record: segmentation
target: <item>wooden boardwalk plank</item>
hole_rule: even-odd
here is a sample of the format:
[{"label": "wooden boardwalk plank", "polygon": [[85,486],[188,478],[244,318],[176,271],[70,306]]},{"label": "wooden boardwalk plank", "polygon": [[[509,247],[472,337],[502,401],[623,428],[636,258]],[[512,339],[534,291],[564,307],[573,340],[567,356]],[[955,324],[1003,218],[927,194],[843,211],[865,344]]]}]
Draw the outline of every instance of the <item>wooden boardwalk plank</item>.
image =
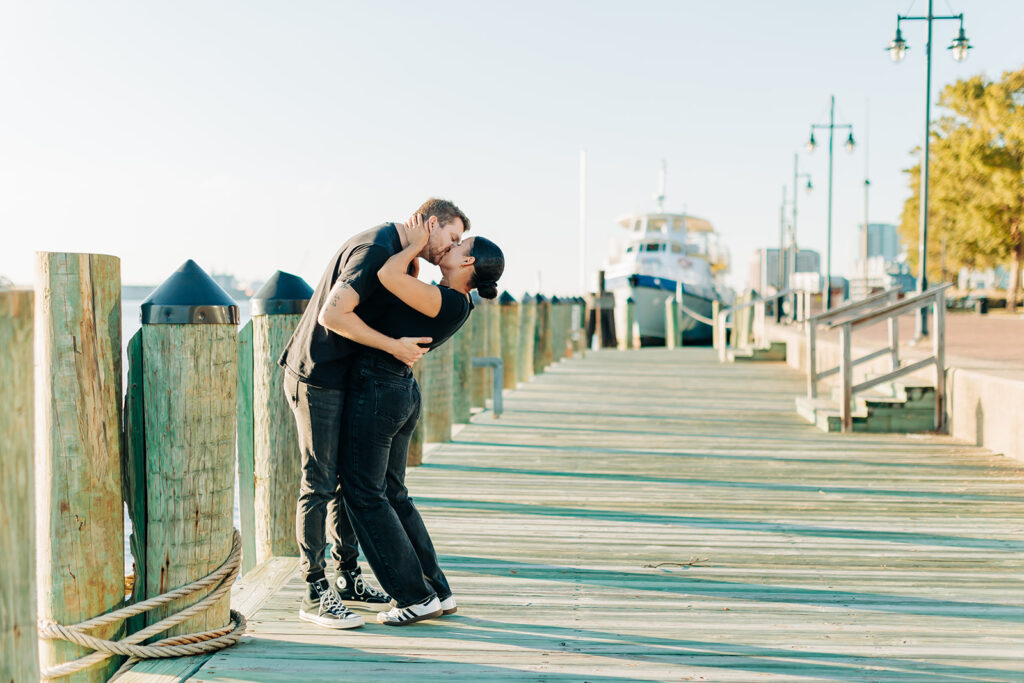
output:
[{"label": "wooden boardwalk plank", "polygon": [[457,680],[631,681],[638,680],[1024,680],[1024,470],[997,454],[940,436],[825,435],[795,416],[791,398],[803,389],[802,378],[783,364],[719,365],[705,348],[593,353],[558,364],[505,397],[506,412],[499,420],[485,412],[408,474],[410,489],[426,519],[460,604],[456,615],[400,629],[375,625],[341,633],[322,630],[296,620],[302,585],[292,566],[267,567],[233,598],[251,616],[249,633],[239,646],[211,656],[191,677],[198,681]]}]

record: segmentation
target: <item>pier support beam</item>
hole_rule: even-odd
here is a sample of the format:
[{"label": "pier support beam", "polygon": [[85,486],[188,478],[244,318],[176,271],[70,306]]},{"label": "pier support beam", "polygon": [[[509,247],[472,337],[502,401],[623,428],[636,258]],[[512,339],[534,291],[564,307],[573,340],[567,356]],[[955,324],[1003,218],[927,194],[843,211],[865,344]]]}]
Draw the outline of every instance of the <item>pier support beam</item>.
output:
[{"label": "pier support beam", "polygon": [[537,308],[536,299],[526,292],[520,301],[519,352],[517,356],[517,382],[526,382],[533,378],[534,362],[533,358]]},{"label": "pier support beam", "polygon": [[[124,555],[121,442],[121,288],[119,259],[108,255],[41,252],[37,257],[35,312],[35,452],[37,585],[39,617],[70,625],[102,614],[122,605],[124,597]],[[86,655],[91,651],[63,641],[42,640],[39,647],[42,667],[56,666]],[[106,681],[118,664],[110,659],[59,680]],[[120,625],[94,631],[100,638],[118,637]]]},{"label": "pier support beam", "polygon": [[0,519],[5,520],[0,529],[0,587],[0,681],[36,681],[39,677],[39,655],[36,631],[36,564],[33,453],[34,416],[33,393],[33,292],[29,290],[0,290],[0,392],[5,406],[0,412]]},{"label": "pier support beam", "polygon": [[520,318],[521,312],[519,303],[506,291],[499,297],[500,323],[501,330],[500,337],[500,356],[503,362],[503,389],[513,389],[517,387],[518,374],[519,336],[521,324]]},{"label": "pier support beam", "polygon": [[424,426],[423,438],[426,443],[446,443],[451,441],[451,431],[453,408],[454,343],[451,338],[428,353],[415,365],[422,365],[422,378],[420,386],[422,401],[422,411],[420,421]]},{"label": "pier support beam", "polygon": [[[154,596],[204,577],[226,560],[232,544],[238,355],[237,305],[198,265],[189,260],[142,303],[142,347],[146,493],[146,597]],[[229,596],[225,596],[206,611],[167,631],[171,635],[221,628],[229,623]],[[148,625],[203,599],[209,590],[148,613]]]},{"label": "pier support beam", "polygon": [[452,340],[454,347],[453,372],[453,407],[452,422],[460,424],[469,423],[471,414],[472,394],[472,374],[473,340],[474,328],[471,314],[470,318],[454,336]]},{"label": "pier support beam", "polygon": [[[484,357],[488,355],[490,326],[489,318],[491,306],[489,301],[480,298],[474,290],[471,295],[475,307],[467,324],[472,325],[472,357]],[[471,373],[472,407],[482,409],[486,408],[486,399],[491,397],[492,391],[490,383],[490,377],[486,369],[473,367]]]},{"label": "pier support beam", "polygon": [[301,479],[299,448],[294,418],[283,391],[283,369],[277,361],[299,322],[314,290],[300,277],[278,270],[252,299],[253,368],[252,373],[253,475],[256,564],[274,556],[293,556],[298,554],[295,532],[296,498]]}]

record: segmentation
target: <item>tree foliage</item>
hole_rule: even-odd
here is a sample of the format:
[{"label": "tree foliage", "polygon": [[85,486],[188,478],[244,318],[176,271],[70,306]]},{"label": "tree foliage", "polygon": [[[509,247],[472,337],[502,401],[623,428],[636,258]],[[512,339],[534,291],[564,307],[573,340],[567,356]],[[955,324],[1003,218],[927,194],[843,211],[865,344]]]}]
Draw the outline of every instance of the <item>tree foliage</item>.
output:
[{"label": "tree foliage", "polygon": [[[1024,73],[1023,69],[1004,73],[996,82],[977,76],[948,85],[941,92],[939,103],[947,112],[935,122],[931,131],[931,154],[929,198],[928,281],[937,281],[941,273],[941,252],[944,246],[947,269],[953,270],[960,266],[983,267],[1009,263],[1011,284],[1007,304],[1015,305],[1024,255]],[[912,193],[905,203],[900,229],[903,239],[908,245],[911,264],[916,268],[920,195],[920,167],[920,162],[908,170]]]}]

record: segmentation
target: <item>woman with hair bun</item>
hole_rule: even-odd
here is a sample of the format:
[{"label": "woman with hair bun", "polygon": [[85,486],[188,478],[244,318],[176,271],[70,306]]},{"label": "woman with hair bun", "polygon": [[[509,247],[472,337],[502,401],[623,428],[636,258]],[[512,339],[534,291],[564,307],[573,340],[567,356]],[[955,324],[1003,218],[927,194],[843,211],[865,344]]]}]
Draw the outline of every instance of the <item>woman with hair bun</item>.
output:
[{"label": "woman with hair bun", "polygon": [[[404,485],[408,444],[420,414],[420,391],[410,367],[386,353],[368,347],[361,351],[352,368],[349,383],[350,397],[344,407],[344,437],[348,447],[341,449],[340,474],[346,507],[359,540],[378,581],[391,596],[393,609],[378,614],[377,622],[388,625],[404,625],[456,612],[456,603],[425,526]],[[491,240],[473,236],[448,249],[438,263],[443,275],[439,285],[425,284],[409,272],[430,234],[419,214],[405,226],[409,245],[391,257],[378,272],[380,283],[404,304],[382,306],[372,324],[376,330],[392,337],[419,337],[432,350],[451,337],[467,320],[473,308],[469,294],[475,288],[483,299],[497,297],[497,283],[504,270],[504,254]]]}]

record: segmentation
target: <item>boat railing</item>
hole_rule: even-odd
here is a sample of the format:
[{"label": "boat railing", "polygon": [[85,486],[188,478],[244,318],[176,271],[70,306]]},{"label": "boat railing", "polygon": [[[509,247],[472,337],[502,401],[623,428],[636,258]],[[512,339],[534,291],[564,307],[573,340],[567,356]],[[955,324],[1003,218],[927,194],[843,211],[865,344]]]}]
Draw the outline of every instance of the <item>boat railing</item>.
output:
[{"label": "boat railing", "polygon": [[[766,309],[769,302],[779,307],[783,299],[798,291],[794,289],[785,289],[774,294],[756,297],[748,301],[714,312],[713,343],[718,352],[719,358],[723,362],[727,359],[729,347],[738,348],[746,346],[743,342],[748,342],[752,345],[765,343],[766,337]],[[748,308],[752,312],[752,319],[746,313]],[[727,333],[730,329],[734,332],[731,336]]]},{"label": "boat railing", "polygon": [[[835,319],[828,325],[829,329],[839,329],[840,363],[836,371],[840,377],[840,415],[843,432],[852,431],[852,398],[856,394],[933,365],[936,371],[935,388],[935,430],[942,430],[944,426],[945,380],[945,290],[953,285],[946,283],[879,309],[863,311],[850,317]],[[898,338],[892,331],[898,327],[898,317],[930,306],[933,310],[932,321],[932,355],[909,364],[901,365],[898,355]],[[888,322],[890,327],[890,347],[856,359],[852,355],[852,334],[854,330],[883,322]],[[886,353],[891,353],[892,367],[890,372],[853,384],[853,367],[857,364]],[[825,373],[818,373],[819,378]]]},{"label": "boat railing", "polygon": [[[839,365],[819,372],[817,366],[817,350],[818,328],[824,325],[830,325],[846,320],[853,320],[862,315],[892,305],[898,298],[901,290],[893,288],[806,318],[805,322],[806,346],[808,375],[807,380],[807,398],[817,398],[817,384],[821,380],[839,372]],[[892,359],[892,369],[898,368],[899,362],[898,354],[899,340],[898,320],[890,319],[888,323],[888,332],[889,346],[856,361],[856,365],[890,353]]]}]

